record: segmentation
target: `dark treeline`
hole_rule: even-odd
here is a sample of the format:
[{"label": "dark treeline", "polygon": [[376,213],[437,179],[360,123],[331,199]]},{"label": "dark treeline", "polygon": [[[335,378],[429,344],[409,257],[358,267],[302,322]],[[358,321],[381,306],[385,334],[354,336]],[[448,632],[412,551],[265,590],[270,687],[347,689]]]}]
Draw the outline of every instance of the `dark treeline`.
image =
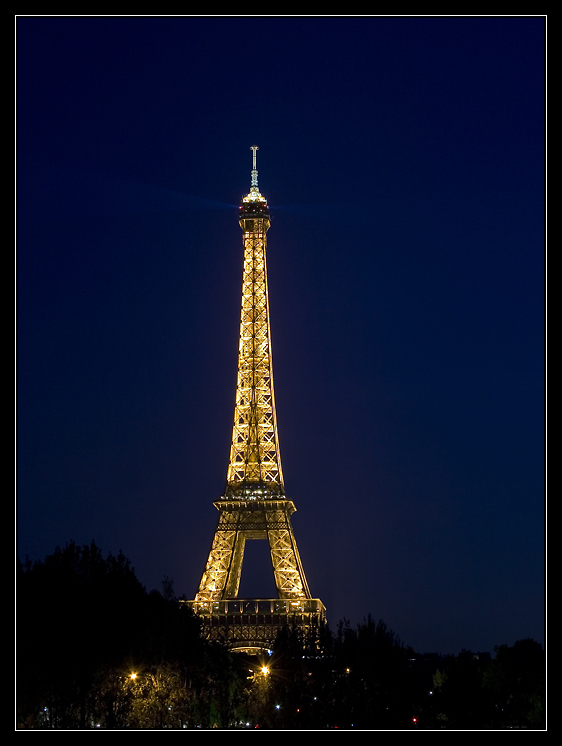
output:
[{"label": "dark treeline", "polygon": [[285,629],[277,639],[272,656],[260,661],[227,651],[223,646],[202,640],[198,619],[175,598],[171,582],[165,579],[162,592],[146,592],[123,555],[104,557],[94,544],[82,548],[71,543],[44,560],[18,567],[16,631],[17,653],[17,728],[73,729],[204,728],[214,727],[412,729],[480,729],[514,727],[544,728],[544,655],[541,645],[529,639],[495,647],[495,657],[463,651],[459,656],[420,655],[404,645],[382,621],[367,620],[355,628],[343,621],[333,634],[326,625],[304,640],[298,630]]}]

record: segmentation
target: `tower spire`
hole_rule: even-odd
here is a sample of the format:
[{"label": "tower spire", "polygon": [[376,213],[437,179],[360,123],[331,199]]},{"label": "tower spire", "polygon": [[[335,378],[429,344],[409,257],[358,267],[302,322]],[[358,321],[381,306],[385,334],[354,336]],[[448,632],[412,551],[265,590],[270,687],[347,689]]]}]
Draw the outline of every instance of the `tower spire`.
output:
[{"label": "tower spire", "polygon": [[254,145],[250,148],[253,152],[253,167],[251,173],[251,185],[249,194],[243,198],[243,202],[266,202],[265,198],[260,194],[258,186],[258,174],[256,162],[256,151],[259,149],[257,145]]},{"label": "tower spire", "polygon": [[256,163],[256,151],[259,149],[257,145],[255,145],[250,148],[253,152],[253,169],[251,175],[251,187],[258,187],[258,173]]}]

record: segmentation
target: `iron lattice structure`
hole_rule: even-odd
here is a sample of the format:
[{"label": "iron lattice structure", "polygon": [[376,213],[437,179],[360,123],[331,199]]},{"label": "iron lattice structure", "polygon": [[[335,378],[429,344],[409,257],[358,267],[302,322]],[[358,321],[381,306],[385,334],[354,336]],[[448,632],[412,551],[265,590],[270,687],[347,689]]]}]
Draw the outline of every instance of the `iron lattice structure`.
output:
[{"label": "iron lattice structure", "polygon": [[[259,191],[256,163],[257,146],[252,146],[253,162],[250,191],[242,200],[239,210],[239,222],[243,232],[244,253],[237,384],[230,456],[224,495],[214,503],[220,515],[205,569],[194,601],[188,603],[203,617],[210,637],[225,636],[233,647],[269,647],[282,625],[289,623],[308,629],[325,619],[325,608],[318,599],[312,599],[298,551],[290,519],[295,507],[285,494],[279,447],[274,393],[266,259],[266,236],[271,222],[266,200]],[[250,539],[268,540],[278,598],[237,601],[245,544]],[[256,604],[254,612],[241,613],[239,603]]]}]

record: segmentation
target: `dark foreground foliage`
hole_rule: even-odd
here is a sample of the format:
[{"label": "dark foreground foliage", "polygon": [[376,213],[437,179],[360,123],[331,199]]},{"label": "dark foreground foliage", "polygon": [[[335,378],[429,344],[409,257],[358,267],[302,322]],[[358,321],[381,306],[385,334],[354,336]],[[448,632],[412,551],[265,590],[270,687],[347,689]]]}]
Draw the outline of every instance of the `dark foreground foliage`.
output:
[{"label": "dark foreground foliage", "polygon": [[170,581],[164,581],[164,594],[145,591],[124,556],[104,558],[96,545],[81,547],[71,544],[42,561],[19,568],[17,614],[17,724],[18,728],[89,729],[236,728],[309,729],[338,728],[375,729],[433,729],[544,728],[544,654],[540,645],[531,639],[497,647],[495,658],[464,651],[458,656],[419,655],[405,646],[383,622],[370,619],[354,628],[343,621],[334,635],[324,626],[305,639],[298,630],[284,629],[277,639],[272,656],[259,660],[229,653],[224,647],[201,639],[199,620],[174,597]]},{"label": "dark foreground foliage", "polygon": [[235,668],[235,660],[223,647],[210,645],[201,639],[199,622],[190,611],[180,605],[168,588],[164,596],[156,591],[147,593],[137,579],[128,561],[121,555],[104,558],[96,545],[81,547],[71,544],[44,560],[19,570],[17,600],[17,725],[22,728],[174,728],[229,724],[233,699],[224,692],[234,681],[245,680]]}]

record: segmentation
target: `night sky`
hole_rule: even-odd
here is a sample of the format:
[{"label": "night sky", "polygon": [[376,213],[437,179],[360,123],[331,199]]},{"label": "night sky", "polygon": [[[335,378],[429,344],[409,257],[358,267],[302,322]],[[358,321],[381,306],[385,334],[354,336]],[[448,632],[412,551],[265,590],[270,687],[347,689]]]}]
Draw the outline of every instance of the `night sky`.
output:
[{"label": "night sky", "polygon": [[[242,253],[236,206],[250,188],[251,145],[258,144],[259,186],[272,212],[268,251],[271,326],[280,445],[287,493],[297,506],[293,525],[311,592],[324,601],[332,628],[344,617],[354,625],[371,613],[419,652],[487,651],[529,636],[544,643],[544,511],[545,19],[540,17],[76,17],[20,17],[17,21],[17,554],[40,560],[71,540],[127,556],[148,591],[170,576],[177,594],[194,598],[219,515],[211,503],[222,495],[228,462],[236,380]],[[242,596],[274,596],[265,542],[249,542],[242,577]]]}]

